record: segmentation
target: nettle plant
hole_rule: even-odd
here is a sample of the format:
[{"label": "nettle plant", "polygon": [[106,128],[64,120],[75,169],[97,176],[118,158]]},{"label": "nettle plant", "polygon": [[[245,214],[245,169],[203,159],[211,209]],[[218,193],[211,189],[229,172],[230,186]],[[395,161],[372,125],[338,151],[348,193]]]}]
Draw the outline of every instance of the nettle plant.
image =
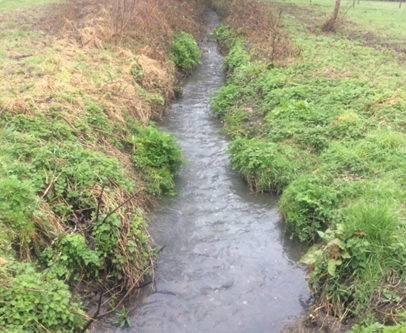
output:
[{"label": "nettle plant", "polygon": [[72,299],[68,286],[64,282],[49,275],[47,271],[38,273],[34,265],[27,263],[18,263],[11,261],[0,266],[0,297],[1,301],[0,312],[0,327],[5,328],[7,332],[55,332],[68,333],[79,332],[83,326],[84,321],[83,319],[84,313],[81,308],[81,304]]},{"label": "nettle plant", "polygon": [[385,272],[391,271],[393,276],[401,274],[406,258],[406,252],[402,237],[402,227],[397,216],[390,207],[359,203],[348,207],[345,211],[346,220],[336,225],[335,229],[328,229],[324,232],[318,231],[318,235],[321,240],[319,244],[312,246],[299,262],[308,265],[309,271],[309,281],[315,292],[316,299],[329,299],[328,305],[336,316],[342,318],[354,315],[362,316],[363,307],[369,302],[371,298],[385,278]]},{"label": "nettle plant", "polygon": [[54,241],[54,247],[49,247],[44,250],[41,256],[42,261],[46,263],[50,268],[51,274],[59,278],[62,278],[69,281],[70,279],[79,280],[86,276],[87,279],[96,278],[99,276],[99,272],[102,267],[102,256],[103,252],[99,250],[93,250],[89,248],[84,237],[80,234],[74,234],[70,235],[63,235],[61,240]]},{"label": "nettle plant", "polygon": [[172,194],[174,189],[173,175],[178,172],[184,161],[181,152],[181,148],[176,145],[176,139],[169,134],[158,130],[153,124],[146,127],[138,127],[132,135],[128,136],[126,141],[133,146],[134,154],[133,152],[132,159],[136,167],[144,171],[145,177],[148,184],[148,189],[151,194]]},{"label": "nettle plant", "polygon": [[176,66],[180,69],[184,71],[188,71],[192,69],[196,65],[200,64],[201,52],[193,36],[189,34],[184,32],[179,32],[175,38],[172,43],[172,50],[173,60]]}]

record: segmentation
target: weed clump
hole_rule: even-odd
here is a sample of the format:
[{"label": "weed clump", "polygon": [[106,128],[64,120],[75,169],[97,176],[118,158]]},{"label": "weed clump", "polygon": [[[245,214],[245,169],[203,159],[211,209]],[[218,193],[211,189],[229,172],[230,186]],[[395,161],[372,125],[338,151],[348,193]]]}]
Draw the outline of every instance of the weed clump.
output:
[{"label": "weed clump", "polygon": [[229,151],[233,168],[242,173],[245,177],[251,190],[263,192],[272,191],[279,192],[295,179],[300,169],[306,167],[298,163],[291,162],[297,155],[297,151],[288,146],[277,145],[271,142],[262,141],[256,138],[248,140],[243,138],[239,138],[230,143]]},{"label": "weed clump", "polygon": [[34,331],[43,332],[45,327],[50,331],[56,331],[66,333],[79,331],[84,323],[83,317],[84,313],[79,302],[71,297],[68,286],[61,280],[53,278],[47,275],[46,271],[41,273],[37,272],[34,265],[27,263],[18,263],[10,261],[1,262],[0,271],[1,282],[0,285],[0,294],[2,302],[0,309],[0,323],[1,327],[6,328],[8,332],[25,332]]},{"label": "weed clump", "polygon": [[188,34],[184,32],[180,32],[175,38],[172,43],[172,53],[174,62],[176,66],[180,69],[184,71],[188,71],[192,69],[196,65],[200,64],[201,51],[200,50],[192,35]]},{"label": "weed clump", "polygon": [[127,138],[127,142],[133,145],[135,149],[132,159],[136,166],[142,170],[146,170],[145,179],[148,184],[148,190],[153,194],[164,194],[173,193],[174,188],[174,184],[172,175],[178,172],[183,162],[180,146],[175,145],[176,140],[167,133],[161,132],[154,126],[151,125],[146,127],[140,127],[135,135]]},{"label": "weed clump", "polygon": [[342,194],[337,186],[331,185],[331,180],[323,179],[318,176],[305,174],[290,183],[283,192],[279,205],[281,213],[285,215],[287,226],[292,236],[297,238],[304,242],[311,242],[317,240],[317,232],[324,229],[339,217],[336,215],[339,214],[336,209]]},{"label": "weed clump", "polygon": [[[309,265],[313,268],[309,275],[311,284],[319,286],[315,295],[323,299],[329,296],[328,310],[339,318],[358,316],[361,311],[372,306],[369,310],[379,310],[379,304],[374,305],[369,303],[380,288],[384,288],[382,283],[388,277],[386,272],[398,272],[403,265],[406,253],[403,244],[402,235],[405,231],[399,225],[399,219],[390,208],[383,206],[378,207],[365,204],[353,204],[346,209],[344,222],[339,224],[333,229],[329,229],[325,232],[317,232],[326,245],[319,246],[315,244],[300,261]],[[401,311],[403,307],[399,306],[395,311]]]}]

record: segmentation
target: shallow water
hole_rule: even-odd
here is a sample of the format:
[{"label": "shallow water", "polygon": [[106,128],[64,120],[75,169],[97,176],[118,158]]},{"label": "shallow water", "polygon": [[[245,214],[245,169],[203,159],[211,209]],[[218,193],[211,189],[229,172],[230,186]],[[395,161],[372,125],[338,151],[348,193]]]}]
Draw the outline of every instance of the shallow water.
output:
[{"label": "shallow water", "polygon": [[[250,194],[246,185],[239,175],[231,170],[229,158],[226,154],[228,139],[220,133],[221,127],[218,120],[210,114],[208,103],[214,92],[224,84],[224,75],[221,71],[223,60],[217,49],[215,38],[208,33],[204,41],[207,52],[203,54],[201,66],[197,67],[183,87],[184,97],[175,103],[162,128],[176,137],[188,162],[177,177],[177,196],[162,199],[159,208],[150,215],[150,231],[158,247],[166,246],[158,259],[155,284],[143,289],[134,301],[137,308],[131,313],[132,327],[120,332],[154,333],[199,332],[223,333],[256,332],[279,332],[282,327],[300,315],[311,301],[307,291],[304,271],[296,266],[301,250],[298,244],[292,242],[284,232],[284,227],[276,207],[276,197]],[[219,22],[217,14],[208,10],[205,16],[209,33]]]}]

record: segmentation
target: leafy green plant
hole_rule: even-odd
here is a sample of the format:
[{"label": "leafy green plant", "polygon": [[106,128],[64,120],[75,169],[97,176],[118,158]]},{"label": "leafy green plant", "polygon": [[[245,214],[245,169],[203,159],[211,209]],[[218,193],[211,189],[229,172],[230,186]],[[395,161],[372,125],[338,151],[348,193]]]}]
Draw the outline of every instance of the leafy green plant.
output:
[{"label": "leafy green plant", "polygon": [[123,280],[128,273],[127,269],[131,269],[135,268],[141,270],[149,265],[149,261],[153,255],[153,251],[147,243],[148,235],[146,231],[147,227],[147,223],[139,211],[138,214],[133,216],[128,226],[123,227],[122,223],[116,214],[106,217],[102,216],[93,224],[94,228],[92,234],[92,238],[96,246],[97,251],[99,251],[104,259],[110,275],[118,280]]},{"label": "leafy green plant", "polygon": [[[20,179],[29,179],[36,192],[44,191],[52,180],[52,185],[47,193],[47,198],[57,214],[66,215],[78,207],[88,207],[94,205],[94,198],[91,194],[91,190],[97,183],[101,184],[105,182],[110,181],[130,191],[133,185],[131,181],[125,176],[122,164],[116,159],[86,148],[78,141],[69,141],[55,142],[38,140],[38,136],[43,134],[32,129],[28,133],[24,131],[19,132],[15,129],[3,131],[0,139],[3,144],[0,149],[1,154],[25,163],[7,167],[8,176],[14,175]],[[62,198],[64,200],[63,206],[59,206]],[[37,170],[34,174],[33,170]]]},{"label": "leafy green plant", "polygon": [[131,326],[131,319],[130,319],[128,311],[126,310],[124,306],[121,309],[116,311],[116,317],[114,321],[114,323],[118,325],[122,328]]},{"label": "leafy green plant", "polygon": [[237,40],[232,47],[229,52],[224,58],[224,70],[228,72],[230,72],[241,66],[246,65],[247,65],[251,58],[249,54],[246,52],[243,40]]},{"label": "leafy green plant", "polygon": [[136,166],[144,171],[149,183],[149,189],[153,194],[172,193],[174,188],[173,175],[178,172],[183,162],[180,147],[175,144],[176,140],[167,133],[159,131],[155,126],[151,125],[150,126],[137,128],[137,132],[127,138],[127,142],[133,145],[135,149],[134,153],[132,157],[133,161]]},{"label": "leafy green plant", "polygon": [[61,240],[57,240],[53,247],[49,247],[44,250],[41,257],[42,261],[46,263],[50,268],[50,274],[67,280],[74,279],[78,280],[84,277],[88,278],[94,278],[99,276],[99,271],[102,266],[102,251],[91,250],[88,246],[84,237],[81,234],[65,235]]},{"label": "leafy green plant", "polygon": [[368,326],[355,325],[350,331],[347,331],[347,333],[402,333],[406,332],[406,324],[400,324],[392,326],[384,326],[383,324],[379,323],[374,323]]},{"label": "leafy green plant", "polygon": [[282,213],[286,218],[287,226],[292,236],[298,238],[303,242],[310,242],[314,241],[318,231],[324,230],[334,220],[338,218],[337,205],[339,203],[341,194],[338,188],[330,182],[313,175],[305,175],[292,182],[285,190],[281,198],[279,206]]},{"label": "leafy green plant", "polygon": [[389,208],[369,205],[354,205],[347,208],[344,214],[346,218],[344,222],[325,232],[318,232],[323,244],[312,246],[300,262],[311,266],[309,275],[311,284],[320,286],[317,297],[327,297],[330,301],[336,314],[341,317],[351,314],[357,314],[367,304],[388,270],[400,275],[406,255],[406,251],[399,233],[400,224],[398,218]]},{"label": "leafy green plant", "polygon": [[226,45],[227,47],[227,51],[230,49],[235,42],[235,38],[233,37],[236,37],[235,31],[230,27],[221,23],[220,23],[218,27],[215,29],[214,33],[216,36],[218,42],[222,45]]},{"label": "leafy green plant", "polygon": [[250,187],[254,190],[261,191],[273,191],[280,192],[292,181],[296,178],[299,170],[305,167],[303,164],[290,162],[296,157],[297,151],[288,146],[277,145],[273,143],[254,138],[252,139],[238,138],[229,144],[229,151],[233,168],[242,173],[245,177]]},{"label": "leafy green plant", "polygon": [[88,123],[92,126],[100,131],[104,132],[104,134],[111,134],[112,132],[112,127],[102,107],[91,100],[86,100],[85,103],[85,112],[87,113],[88,119]]},{"label": "leafy green plant", "polygon": [[172,43],[172,50],[173,60],[176,66],[180,69],[186,71],[190,70],[196,65],[200,64],[201,52],[197,44],[192,35],[185,32],[180,32],[175,38]]},{"label": "leafy green plant", "polygon": [[8,229],[8,241],[19,249],[22,256],[26,255],[30,252],[29,248],[31,244],[31,236],[34,231],[35,225],[33,221],[33,215],[39,210],[40,202],[36,196],[33,188],[28,181],[20,182],[16,176],[12,176],[2,179],[0,171],[0,226]]},{"label": "leafy green plant", "polygon": [[45,272],[39,273],[35,270],[34,266],[28,263],[15,263],[11,262],[6,265],[1,265],[0,270],[0,296],[1,300],[0,313],[0,326],[8,332],[52,332],[71,333],[78,332],[81,328],[83,324],[82,314],[84,314],[79,303],[72,298],[67,285],[57,279],[52,278]]},{"label": "leafy green plant", "polygon": [[232,106],[236,106],[242,95],[243,87],[236,85],[229,84],[223,87],[217,92],[217,96],[212,100],[211,109],[216,115],[220,117],[224,117],[230,111]]}]

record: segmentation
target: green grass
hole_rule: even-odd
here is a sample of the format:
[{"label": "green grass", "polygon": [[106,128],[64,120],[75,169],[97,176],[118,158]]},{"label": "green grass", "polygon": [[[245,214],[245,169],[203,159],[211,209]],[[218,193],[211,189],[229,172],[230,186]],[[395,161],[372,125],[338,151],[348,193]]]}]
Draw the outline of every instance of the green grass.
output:
[{"label": "green grass", "polygon": [[[224,122],[226,132],[234,138],[229,150],[233,168],[242,173],[253,190],[282,192],[279,206],[291,235],[305,242],[318,244],[310,249],[303,262],[312,266],[309,282],[320,286],[315,295],[316,300],[340,319],[355,318],[368,324],[375,320],[373,298],[379,305],[388,302],[379,298],[386,289],[398,297],[403,297],[403,291],[387,282],[388,277],[405,282],[404,263],[406,259],[405,211],[406,191],[406,140],[404,134],[406,127],[405,55],[381,46],[365,47],[364,41],[352,38],[341,30],[335,34],[322,34],[308,28],[306,12],[290,12],[284,16],[283,27],[301,51],[299,57],[285,65],[274,67],[250,57],[250,42],[236,38],[233,32],[222,26],[217,31],[218,38],[230,49],[224,61],[229,74],[227,83],[213,100],[213,110]],[[399,321],[406,321],[406,317],[397,312]],[[390,9],[382,15],[389,16]]]},{"label": "green grass", "polygon": [[51,3],[59,2],[61,0],[0,0],[0,13],[5,12],[3,13],[22,9],[29,9],[43,5]]},{"label": "green grass", "polygon": [[[402,8],[399,8],[399,2],[381,1],[369,1],[361,0],[359,4],[356,2],[355,7],[352,7],[352,1],[342,0],[341,9],[343,13],[347,12],[346,18],[350,21],[355,23],[360,28],[383,38],[387,42],[388,37],[390,41],[406,44],[406,41],[402,38],[406,37],[406,22],[404,18],[406,15],[406,5],[402,3]],[[323,14],[323,17],[318,17],[314,24],[321,23],[323,18],[327,18],[329,14],[333,11],[334,6],[334,2],[325,0],[314,0],[310,1],[306,0],[275,0],[271,4],[292,4]],[[287,8],[285,12],[290,12]],[[266,2],[269,0],[263,0]]]}]

